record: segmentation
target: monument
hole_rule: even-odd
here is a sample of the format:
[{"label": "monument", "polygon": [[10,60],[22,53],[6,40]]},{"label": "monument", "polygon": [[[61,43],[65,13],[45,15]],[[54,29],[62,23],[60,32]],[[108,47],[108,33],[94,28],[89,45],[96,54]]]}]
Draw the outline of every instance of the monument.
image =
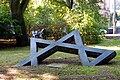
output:
[{"label": "monument", "polygon": [[[116,52],[112,50],[99,49],[95,48],[88,47],[84,46],[78,30],[74,30],[74,31],[68,34],[57,41],[56,42],[49,40],[39,39],[35,38],[31,38],[30,49],[30,53],[31,53],[30,57],[27,58],[21,62],[15,65],[18,66],[23,66],[28,65],[35,66],[39,64],[45,59],[56,52],[59,51],[65,52],[73,54],[77,54],[79,57],[82,65],[85,66],[94,66],[102,64],[106,64],[107,63],[116,56]],[[94,60],[90,61],[88,57],[91,57],[96,58]],[[38,52],[38,47],[42,48],[44,48],[39,51]],[[74,40],[74,44],[73,42]]]}]

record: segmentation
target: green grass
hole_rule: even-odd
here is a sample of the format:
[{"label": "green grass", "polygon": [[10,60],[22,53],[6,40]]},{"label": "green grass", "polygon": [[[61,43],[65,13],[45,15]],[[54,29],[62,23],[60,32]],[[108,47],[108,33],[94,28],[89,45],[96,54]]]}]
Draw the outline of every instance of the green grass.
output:
[{"label": "green grass", "polygon": [[3,66],[8,65],[14,65],[20,61],[21,60],[22,60],[30,55],[30,52],[29,47],[14,47],[16,48],[12,48],[0,50],[0,65],[5,65]]},{"label": "green grass", "polygon": [[115,46],[120,47],[120,40],[116,39],[118,40],[110,39],[106,39],[104,40],[100,43],[96,45],[103,46]]},{"label": "green grass", "polygon": [[[117,52],[117,56],[113,59],[111,61],[109,64],[97,66],[89,66],[91,67],[86,66],[82,66],[80,63],[79,57],[76,55],[66,53],[62,52],[57,52],[45,60],[40,65],[36,66],[28,66],[18,67],[14,67],[14,65],[28,57],[29,57],[30,53],[30,49],[29,46],[27,47],[19,47],[11,48],[0,50],[0,76],[3,75],[7,77],[3,77],[1,78],[12,79],[25,79],[38,80],[47,80],[46,76],[53,76],[48,78],[52,78],[48,80],[64,79],[62,80],[66,79],[84,80],[110,80],[108,79],[114,80],[112,79],[116,80],[120,79],[120,51],[115,51]],[[96,45],[103,46],[115,46],[120,47],[120,40],[105,40],[101,43]],[[60,68],[55,68],[47,66],[48,65],[53,63],[62,64],[67,64],[67,66]],[[12,70],[13,73],[10,73],[11,69]],[[8,74],[9,76],[9,77],[7,76]],[[15,74],[14,72],[15,69]]]}]

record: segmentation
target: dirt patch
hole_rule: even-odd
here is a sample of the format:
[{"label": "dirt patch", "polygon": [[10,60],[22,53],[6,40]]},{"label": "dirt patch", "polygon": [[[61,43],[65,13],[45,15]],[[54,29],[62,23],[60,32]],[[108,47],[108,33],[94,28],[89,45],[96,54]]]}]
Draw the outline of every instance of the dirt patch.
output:
[{"label": "dirt patch", "polygon": [[70,57],[68,58],[48,58],[43,61],[42,64],[48,64],[57,63],[66,64],[77,65],[81,65],[81,63],[79,57]]}]

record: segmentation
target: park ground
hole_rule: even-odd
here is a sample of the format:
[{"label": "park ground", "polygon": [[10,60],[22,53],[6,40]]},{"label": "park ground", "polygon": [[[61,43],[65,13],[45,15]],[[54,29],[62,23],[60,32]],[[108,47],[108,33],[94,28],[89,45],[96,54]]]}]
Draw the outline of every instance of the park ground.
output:
[{"label": "park ground", "polygon": [[15,64],[16,64],[28,57],[30,54],[30,48],[29,46],[25,47],[13,47],[5,49],[0,49],[0,80],[119,80],[120,78],[120,40],[103,40],[100,44],[88,45],[88,46],[100,48],[107,49],[115,50],[117,52],[117,56],[108,63],[108,64],[96,66],[82,66],[79,59],[78,55],[75,55],[62,52],[57,52],[48,58],[43,61],[40,65],[36,66],[28,66],[16,67]]}]

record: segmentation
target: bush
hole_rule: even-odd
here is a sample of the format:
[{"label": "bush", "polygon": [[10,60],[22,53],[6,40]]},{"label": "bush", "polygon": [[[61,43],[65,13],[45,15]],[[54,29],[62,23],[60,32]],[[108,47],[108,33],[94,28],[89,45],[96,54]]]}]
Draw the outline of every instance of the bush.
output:
[{"label": "bush", "polygon": [[[101,37],[99,36],[100,34],[100,29],[104,29],[106,27],[106,23],[107,23],[105,18],[100,15],[98,11],[99,9],[99,8],[96,3],[95,1],[90,0],[89,3],[86,3],[85,0],[77,0],[75,5],[78,7],[71,9],[68,8],[68,6],[62,4],[64,1],[61,0],[55,3],[54,2],[56,1],[53,1],[49,0],[49,1],[42,4],[38,7],[37,8],[36,10],[35,8],[35,14],[34,18],[35,17],[33,21],[35,21],[37,25],[43,24],[44,25],[49,26],[49,28],[52,28],[52,36],[56,38],[57,39],[58,39],[64,35],[65,35],[63,31],[64,31],[64,29],[66,30],[65,33],[68,33],[76,29],[79,30],[82,37],[84,43],[99,43],[101,41]],[[60,35],[63,34],[62,36]]]},{"label": "bush", "polygon": [[0,6],[0,38],[14,38],[15,34],[15,30],[13,25],[12,25],[14,22],[14,20],[12,20],[10,11],[9,2],[10,1],[6,1],[2,0]]},{"label": "bush", "polygon": [[2,9],[2,11],[0,8],[0,38],[12,38],[14,35],[14,29],[12,25],[13,21],[11,18],[11,16],[9,12]]}]

